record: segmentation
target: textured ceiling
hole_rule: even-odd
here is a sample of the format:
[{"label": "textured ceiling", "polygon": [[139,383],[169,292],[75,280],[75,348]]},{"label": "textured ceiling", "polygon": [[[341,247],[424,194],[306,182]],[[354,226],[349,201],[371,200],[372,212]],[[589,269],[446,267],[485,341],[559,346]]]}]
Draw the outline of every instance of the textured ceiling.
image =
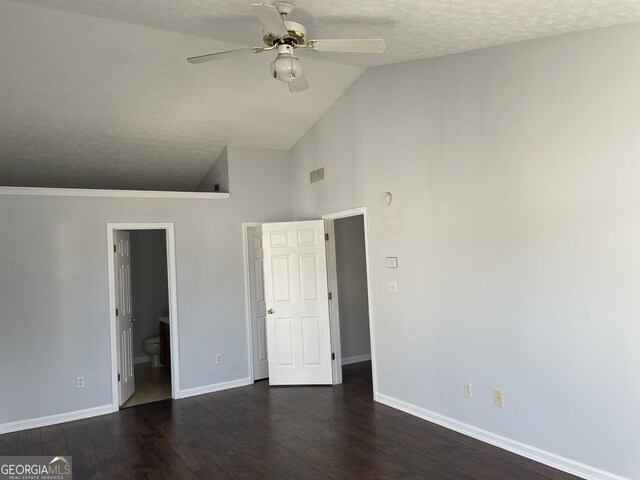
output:
[{"label": "textured ceiling", "polygon": [[640,0],[406,0],[326,1],[297,0],[291,19],[305,24],[311,38],[383,37],[389,46],[383,55],[301,54],[311,89],[293,96],[284,84],[268,78],[269,54],[189,66],[184,58],[226,49],[260,45],[261,27],[249,8],[249,0],[0,0],[0,184],[118,188],[193,189],[226,144],[289,149],[364,70],[371,66],[447,54],[586,29],[640,21]]},{"label": "textured ceiling", "polygon": [[[367,67],[441,55],[565,33],[640,21],[640,0],[356,0],[288,0],[297,6],[289,19],[305,24],[311,38],[342,38],[363,37],[384,38],[389,45],[385,55],[356,55],[322,54],[325,59]],[[261,46],[261,26],[249,7],[251,3],[273,3],[269,0],[24,0],[29,3],[82,13],[250,46]]]}]

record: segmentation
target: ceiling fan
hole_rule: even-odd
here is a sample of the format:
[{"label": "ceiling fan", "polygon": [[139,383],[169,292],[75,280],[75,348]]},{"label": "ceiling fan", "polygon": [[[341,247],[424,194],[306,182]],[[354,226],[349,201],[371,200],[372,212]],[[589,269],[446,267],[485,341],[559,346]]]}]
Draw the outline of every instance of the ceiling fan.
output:
[{"label": "ceiling fan", "polygon": [[382,53],[386,47],[384,39],[331,39],[307,40],[305,27],[299,23],[284,19],[295,9],[293,4],[282,1],[276,1],[273,5],[259,4],[252,4],[251,8],[261,21],[264,27],[263,41],[266,47],[245,48],[192,57],[186,59],[190,63],[195,64],[234,57],[252,53],[260,53],[273,50],[277,52],[277,57],[270,65],[271,73],[274,78],[288,83],[291,93],[299,92],[309,88],[300,60],[294,54],[295,49],[304,48],[317,52],[376,53]]}]

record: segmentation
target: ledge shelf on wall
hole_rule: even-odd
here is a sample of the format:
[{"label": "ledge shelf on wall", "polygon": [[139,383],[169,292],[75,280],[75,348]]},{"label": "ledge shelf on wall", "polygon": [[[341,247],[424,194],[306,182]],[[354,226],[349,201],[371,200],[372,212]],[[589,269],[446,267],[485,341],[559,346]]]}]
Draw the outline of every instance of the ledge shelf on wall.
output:
[{"label": "ledge shelf on wall", "polygon": [[82,189],[66,188],[21,187],[0,186],[0,195],[48,196],[99,197],[126,198],[153,198],[158,199],[162,198],[177,199],[208,199],[225,200],[230,198],[231,194],[224,192],[203,192],[169,191],[133,190]]}]

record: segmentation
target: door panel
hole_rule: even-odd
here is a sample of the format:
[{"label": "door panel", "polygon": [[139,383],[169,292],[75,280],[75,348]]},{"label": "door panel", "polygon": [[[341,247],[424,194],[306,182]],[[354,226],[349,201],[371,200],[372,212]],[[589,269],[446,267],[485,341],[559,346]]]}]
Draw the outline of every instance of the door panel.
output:
[{"label": "door panel", "polygon": [[[267,360],[266,328],[266,316],[256,316],[257,322],[257,361],[260,362],[266,362]],[[267,370],[265,376],[260,378],[266,378],[268,375],[268,365]]]},{"label": "door panel", "polygon": [[275,324],[276,365],[279,367],[294,367],[293,337],[293,326],[291,318],[277,318],[274,320]]},{"label": "door panel", "polygon": [[317,254],[305,254],[299,256],[300,283],[301,301],[314,301],[318,300],[318,289]]},{"label": "door panel", "polygon": [[281,256],[279,257],[272,257],[271,262],[272,270],[273,300],[276,302],[289,302],[291,298],[290,291],[291,280],[289,276],[289,258],[286,256]]},{"label": "door panel", "polygon": [[264,266],[264,293],[267,307],[266,326],[270,385],[300,384],[332,384],[331,352],[324,226],[324,221],[305,221],[271,224],[263,224]]},{"label": "door panel", "polygon": [[121,405],[135,392],[135,385],[133,355],[133,324],[135,320],[132,315],[130,236],[129,232],[123,231],[115,231],[115,238],[116,252],[114,252],[116,272],[115,276],[116,306],[116,320],[118,328],[118,371],[120,379],[118,384],[119,390],[119,404]]},{"label": "door panel", "polygon": [[320,317],[302,317],[303,349],[303,361],[305,366],[321,364],[321,346],[319,341],[320,339]]}]

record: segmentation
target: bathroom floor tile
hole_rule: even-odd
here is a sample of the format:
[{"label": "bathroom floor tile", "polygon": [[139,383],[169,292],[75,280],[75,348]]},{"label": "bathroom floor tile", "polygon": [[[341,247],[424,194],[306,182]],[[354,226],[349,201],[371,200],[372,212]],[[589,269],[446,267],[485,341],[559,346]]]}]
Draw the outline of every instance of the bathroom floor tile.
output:
[{"label": "bathroom floor tile", "polygon": [[152,368],[150,363],[142,363],[134,365],[135,385],[135,392],[120,408],[124,408],[165,399],[171,398],[171,374],[164,367]]}]

